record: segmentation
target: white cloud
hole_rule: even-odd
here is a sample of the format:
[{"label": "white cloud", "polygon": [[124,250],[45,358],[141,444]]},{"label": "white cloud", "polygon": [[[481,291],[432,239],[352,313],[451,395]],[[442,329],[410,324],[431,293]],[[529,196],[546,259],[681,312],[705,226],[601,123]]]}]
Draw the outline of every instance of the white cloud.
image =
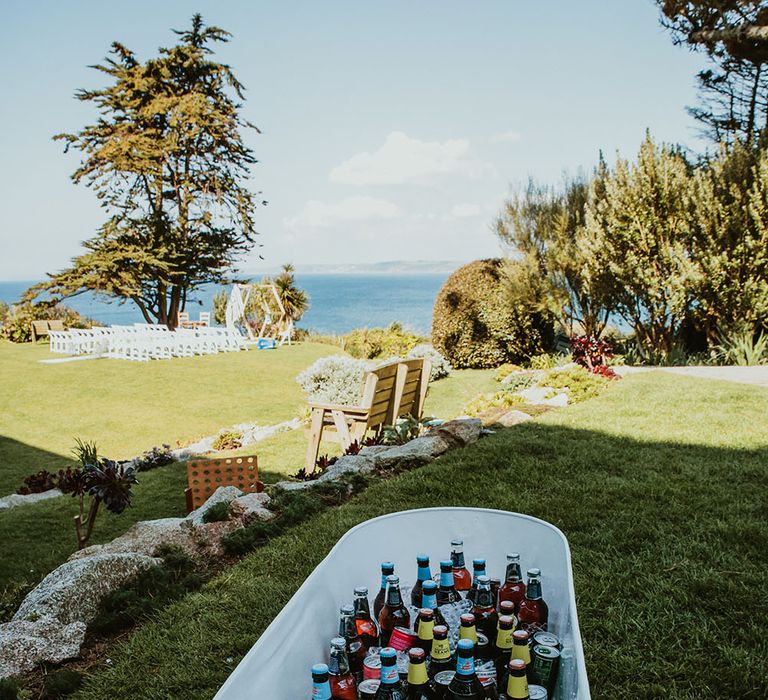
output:
[{"label": "white cloud", "polygon": [[450,211],[450,216],[456,218],[466,218],[478,216],[482,213],[482,209],[479,205],[467,202],[454,205]]},{"label": "white cloud", "polygon": [[491,139],[491,143],[515,143],[521,141],[521,133],[514,131],[506,131],[494,134]]},{"label": "white cloud", "polygon": [[402,210],[395,204],[387,200],[368,196],[356,196],[346,198],[334,203],[328,203],[316,200],[307,201],[297,216],[292,218],[286,218],[282,221],[287,227],[293,230],[310,227],[326,228],[334,226],[344,222],[358,222],[376,219],[390,219],[397,218],[403,215]]},{"label": "white cloud", "polygon": [[429,142],[411,138],[401,131],[390,132],[381,148],[371,153],[367,151],[354,155],[331,170],[330,178],[334,183],[356,185],[396,185],[408,183],[427,184],[443,176],[461,176],[475,178],[493,170],[493,166],[480,160],[472,154],[469,142],[463,139],[455,139],[442,142]]}]

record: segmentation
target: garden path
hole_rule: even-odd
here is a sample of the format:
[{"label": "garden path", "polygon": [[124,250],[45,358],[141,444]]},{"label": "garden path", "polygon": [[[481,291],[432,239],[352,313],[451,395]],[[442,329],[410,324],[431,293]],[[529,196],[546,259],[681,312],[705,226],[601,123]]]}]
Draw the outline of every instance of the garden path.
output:
[{"label": "garden path", "polygon": [[696,366],[662,367],[637,367],[619,366],[614,369],[622,376],[637,373],[658,370],[693,377],[722,380],[768,388],[768,366]]}]

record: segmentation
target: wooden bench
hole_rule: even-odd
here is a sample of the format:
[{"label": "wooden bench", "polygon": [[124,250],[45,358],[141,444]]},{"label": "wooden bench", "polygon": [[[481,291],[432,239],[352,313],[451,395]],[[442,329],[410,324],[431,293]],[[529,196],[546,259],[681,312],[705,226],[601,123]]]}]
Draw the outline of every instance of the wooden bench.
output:
[{"label": "wooden bench", "polygon": [[62,320],[37,320],[30,323],[31,329],[32,342],[35,342],[41,338],[49,336],[49,331],[65,331],[66,329]]},{"label": "wooden bench", "polygon": [[187,471],[188,487],[185,491],[187,512],[191,512],[205,503],[219,486],[234,486],[246,493],[256,493],[264,491],[264,484],[258,479],[258,465],[256,456],[219,459],[195,459],[187,462]]},{"label": "wooden bench", "polygon": [[368,430],[379,431],[384,425],[393,425],[400,416],[410,415],[421,418],[431,370],[431,362],[426,359],[420,358],[411,360],[386,363],[367,372],[364,378],[360,403],[356,405],[343,405],[310,403],[311,414],[308,446],[305,461],[305,471],[309,473],[314,471],[324,431],[329,428],[329,435],[335,430],[335,437],[345,451],[354,441],[362,442]]}]

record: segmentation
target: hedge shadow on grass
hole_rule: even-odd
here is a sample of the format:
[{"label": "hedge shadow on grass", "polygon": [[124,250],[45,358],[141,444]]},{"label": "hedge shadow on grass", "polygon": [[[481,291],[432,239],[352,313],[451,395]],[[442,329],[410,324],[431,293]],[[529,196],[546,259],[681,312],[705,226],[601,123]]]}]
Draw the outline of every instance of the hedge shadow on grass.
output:
[{"label": "hedge shadow on grass", "polygon": [[[764,570],[768,567],[768,504],[768,447],[734,449],[667,441],[648,441],[536,421],[498,433],[466,449],[453,452],[427,466],[374,485],[347,504],[320,514],[256,551],[199,592],[171,605],[110,655],[115,664],[94,675],[76,697],[91,700],[112,696],[210,698],[321,558],[350,527],[377,515],[409,508],[459,505],[502,509],[534,515],[561,527],[571,544],[580,620],[590,681],[595,697],[669,698],[728,697],[768,697],[768,680],[763,672],[767,647]],[[510,547],[525,553],[525,543],[510,543]],[[416,572],[400,572],[406,582]],[[503,563],[489,562],[495,572]]]}]

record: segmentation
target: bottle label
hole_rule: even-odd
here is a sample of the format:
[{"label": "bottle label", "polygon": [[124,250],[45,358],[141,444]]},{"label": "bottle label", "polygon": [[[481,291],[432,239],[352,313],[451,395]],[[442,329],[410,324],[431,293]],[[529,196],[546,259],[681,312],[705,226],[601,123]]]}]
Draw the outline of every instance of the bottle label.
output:
[{"label": "bottle label", "polygon": [[470,675],[474,674],[475,670],[474,661],[474,657],[463,657],[459,656],[457,659],[457,667],[456,672],[460,675]]},{"label": "bottle label", "polygon": [[393,665],[382,665],[380,678],[382,684],[393,684],[399,682],[399,675],[396,663]]},{"label": "bottle label", "polygon": [[465,561],[463,552],[452,552],[451,557],[453,568],[463,568],[465,565]]},{"label": "bottle label", "polygon": [[440,577],[440,586],[446,588],[454,586],[454,577],[452,572],[441,572]]},{"label": "bottle label", "polygon": [[323,683],[314,682],[312,692],[312,700],[331,700],[330,684],[327,681]]},{"label": "bottle label", "polygon": [[430,594],[424,593],[422,597],[422,607],[424,608],[435,609],[437,606],[436,594]]},{"label": "bottle label", "polygon": [[426,621],[420,620],[418,627],[418,638],[425,641],[433,639],[433,629],[435,624],[433,620]]},{"label": "bottle label", "polygon": [[477,631],[475,626],[467,627],[461,626],[459,632],[459,639],[471,639],[476,646],[478,642]]},{"label": "bottle label", "polygon": [[431,579],[431,574],[429,566],[419,566],[417,573],[417,579],[422,582]]},{"label": "bottle label", "polygon": [[514,639],[514,625],[510,630],[504,630],[499,627],[497,635],[496,646],[501,649],[510,649],[513,647]]},{"label": "bottle label", "polygon": [[510,673],[507,686],[507,697],[511,700],[529,698],[529,693],[527,679],[525,674],[518,676],[513,676]]},{"label": "bottle label", "polygon": [[530,649],[528,644],[514,644],[511,658],[515,659],[519,659],[523,660],[526,664],[526,666],[530,665],[531,661]]},{"label": "bottle label", "polygon": [[425,663],[419,663],[417,664],[409,664],[407,680],[409,685],[416,686],[424,685],[428,683],[428,677]]},{"label": "bottle label", "polygon": [[432,659],[443,660],[450,658],[451,655],[449,643],[447,639],[434,639],[431,652]]}]

